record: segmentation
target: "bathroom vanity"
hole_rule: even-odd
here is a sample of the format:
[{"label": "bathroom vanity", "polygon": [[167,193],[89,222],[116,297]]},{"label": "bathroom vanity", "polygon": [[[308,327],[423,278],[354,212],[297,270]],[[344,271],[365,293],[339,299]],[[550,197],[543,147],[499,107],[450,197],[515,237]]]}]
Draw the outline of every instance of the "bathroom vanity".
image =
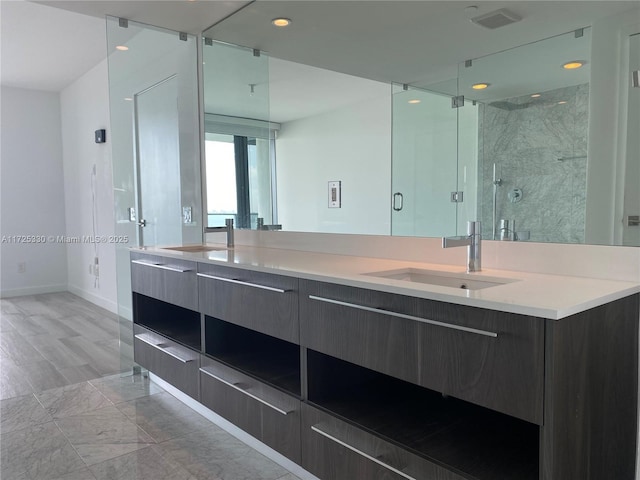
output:
[{"label": "bathroom vanity", "polygon": [[229,250],[221,248],[204,252],[152,248],[131,250],[135,359],[137,363],[323,480],[385,479],[446,480],[587,480],[635,478],[638,394],[638,336],[640,284],[516,272],[484,272],[469,276],[450,266],[427,266],[407,262],[239,246]]}]

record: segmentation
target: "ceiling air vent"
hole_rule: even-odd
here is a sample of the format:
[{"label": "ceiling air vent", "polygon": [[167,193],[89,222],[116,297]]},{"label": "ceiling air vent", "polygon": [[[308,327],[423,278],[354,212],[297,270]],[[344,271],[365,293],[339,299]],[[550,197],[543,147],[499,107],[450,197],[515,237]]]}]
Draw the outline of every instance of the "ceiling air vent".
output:
[{"label": "ceiling air vent", "polygon": [[493,29],[501,27],[520,21],[521,17],[506,9],[501,9],[486,14],[471,18],[471,21],[486,28]]}]

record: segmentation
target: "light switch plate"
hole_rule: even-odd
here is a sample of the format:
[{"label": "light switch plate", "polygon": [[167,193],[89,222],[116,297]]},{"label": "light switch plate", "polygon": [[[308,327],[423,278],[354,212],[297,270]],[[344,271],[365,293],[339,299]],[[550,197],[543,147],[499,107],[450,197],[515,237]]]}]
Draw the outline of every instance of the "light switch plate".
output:
[{"label": "light switch plate", "polygon": [[341,208],[341,181],[328,181],[328,208]]},{"label": "light switch plate", "polygon": [[129,221],[131,222],[135,222],[136,220],[136,215],[135,208],[131,207],[128,208]]}]

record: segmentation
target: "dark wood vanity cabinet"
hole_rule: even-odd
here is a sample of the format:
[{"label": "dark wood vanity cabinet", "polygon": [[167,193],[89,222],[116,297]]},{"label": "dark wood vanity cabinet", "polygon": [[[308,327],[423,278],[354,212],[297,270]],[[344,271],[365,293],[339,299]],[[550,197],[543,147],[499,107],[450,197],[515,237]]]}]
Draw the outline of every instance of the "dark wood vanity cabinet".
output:
[{"label": "dark wood vanity cabinet", "polygon": [[248,328],[278,338],[295,343],[299,343],[298,304],[298,279],[296,278],[201,263],[198,267],[198,278],[200,311],[207,315]]},{"label": "dark wood vanity cabinet", "polygon": [[197,265],[195,262],[131,252],[131,276],[132,290],[137,293],[194,311],[198,311],[198,302],[196,278]]},{"label": "dark wood vanity cabinet", "polygon": [[275,388],[237,370],[204,356],[200,370],[201,402],[206,406],[256,438],[297,463],[301,461],[300,438],[300,412],[301,402],[299,398]]},{"label": "dark wood vanity cabinet", "polygon": [[194,399],[200,399],[199,378],[200,356],[197,352],[139,325],[134,325],[134,361],[165,380]]},{"label": "dark wood vanity cabinet", "polygon": [[242,269],[132,253],[136,361],[223,417],[324,480],[634,480],[635,471],[637,416],[639,295],[630,296],[557,321]]},{"label": "dark wood vanity cabinet", "polygon": [[301,281],[301,344],[306,347],[425,387],[541,425],[543,413],[544,346],[544,322],[537,318],[451,304],[368,290],[310,281]]},{"label": "dark wood vanity cabinet", "polygon": [[[323,468],[313,454],[303,452],[303,465],[326,480],[352,478],[354,450],[370,450],[373,461],[360,454],[358,462],[378,462],[380,456],[366,444],[386,440],[440,467],[470,479],[549,480],[582,479],[635,479],[638,390],[638,347],[639,295],[630,296],[557,321],[516,315],[319,282],[301,281],[300,315],[302,344],[306,352],[307,403],[348,424],[333,430],[338,441],[318,437],[318,433],[303,416],[303,443],[324,452],[341,451],[343,470],[336,463]],[[405,460],[392,462],[401,473],[378,478],[440,478],[438,473]],[[359,428],[360,433],[349,443],[349,425]]]}]

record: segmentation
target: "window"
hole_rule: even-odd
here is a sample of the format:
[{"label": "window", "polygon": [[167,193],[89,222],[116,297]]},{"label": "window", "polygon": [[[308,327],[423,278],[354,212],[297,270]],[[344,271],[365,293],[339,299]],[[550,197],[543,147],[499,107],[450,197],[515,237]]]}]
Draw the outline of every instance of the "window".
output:
[{"label": "window", "polygon": [[276,224],[275,197],[275,147],[272,124],[261,121],[207,114],[205,118],[205,154],[207,227],[223,226],[226,218],[232,218],[237,228],[257,228],[259,217],[264,224]]}]

